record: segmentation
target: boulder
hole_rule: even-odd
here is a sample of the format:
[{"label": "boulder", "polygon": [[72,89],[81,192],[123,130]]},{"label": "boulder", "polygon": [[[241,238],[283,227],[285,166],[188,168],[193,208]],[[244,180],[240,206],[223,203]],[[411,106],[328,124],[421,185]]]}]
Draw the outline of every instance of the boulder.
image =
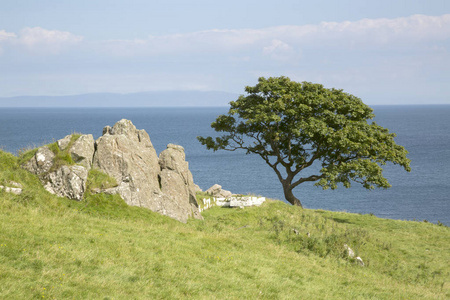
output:
[{"label": "boulder", "polygon": [[167,149],[161,152],[159,158],[159,163],[162,171],[165,170],[169,170],[174,172],[178,174],[182,177],[184,183],[187,187],[189,191],[190,196],[195,203],[195,195],[199,188],[198,186],[194,184],[193,178],[192,174],[189,169],[189,165],[187,161],[185,161],[185,155],[184,148],[181,146],[172,144],[168,144]]},{"label": "boulder", "polygon": [[[199,187],[194,184],[192,175],[188,167],[188,162],[185,161],[185,155],[184,148],[180,146],[172,144],[169,144],[165,150],[159,155],[159,162],[161,169],[160,179],[161,191],[173,201],[178,204],[178,208],[173,210],[182,212],[191,211],[191,215],[196,218],[202,218],[198,211],[198,207],[196,199],[196,193]],[[182,215],[186,215],[183,212]]]},{"label": "boulder", "polygon": [[73,144],[69,150],[71,156],[74,162],[82,165],[88,169],[90,169],[92,165],[92,162],[95,150],[94,144],[95,144],[92,134],[86,135],[81,135]]},{"label": "boulder", "polygon": [[61,197],[65,197],[79,201],[83,199],[83,196],[86,189],[86,184],[88,173],[87,169],[85,167],[77,165],[73,165],[71,166],[63,166],[53,172],[46,174],[41,180],[44,184],[44,188],[48,191]]},{"label": "boulder", "polygon": [[207,193],[214,197],[221,198],[227,198],[232,196],[232,194],[230,191],[224,190],[221,188],[223,187],[218,184],[215,184],[207,190],[206,189],[206,193]]},{"label": "boulder", "polygon": [[68,135],[66,136],[62,139],[58,140],[57,143],[58,146],[61,151],[64,151],[70,143],[72,136],[73,135]]},{"label": "boulder", "polygon": [[53,160],[55,156],[53,152],[48,148],[48,147],[44,146],[38,149],[33,157],[27,162],[23,165],[23,168],[27,170],[36,175],[44,174],[49,172],[49,171],[53,165]]}]

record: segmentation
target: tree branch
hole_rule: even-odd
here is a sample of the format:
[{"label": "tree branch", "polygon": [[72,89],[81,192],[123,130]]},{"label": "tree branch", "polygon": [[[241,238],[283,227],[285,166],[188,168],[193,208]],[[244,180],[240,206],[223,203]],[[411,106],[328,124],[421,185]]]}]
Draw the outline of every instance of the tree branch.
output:
[{"label": "tree branch", "polygon": [[311,181],[316,181],[320,179],[325,177],[325,175],[321,174],[323,175],[312,175],[308,177],[304,178],[301,178],[292,184],[290,186],[291,189],[293,189],[299,185],[300,184],[304,182]]}]

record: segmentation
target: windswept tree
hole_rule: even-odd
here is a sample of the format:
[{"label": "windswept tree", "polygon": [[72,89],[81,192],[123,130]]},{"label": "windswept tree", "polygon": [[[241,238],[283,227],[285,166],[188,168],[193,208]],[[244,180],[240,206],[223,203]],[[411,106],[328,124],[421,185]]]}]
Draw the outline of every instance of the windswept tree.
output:
[{"label": "windswept tree", "polygon": [[[301,201],[294,196],[293,189],[305,182],[313,182],[324,189],[336,189],[339,183],[348,189],[354,181],[369,189],[376,187],[387,188],[391,186],[382,173],[382,166],[389,162],[403,167],[406,171],[410,172],[410,161],[406,156],[408,152],[394,141],[395,134],[373,122],[367,122],[374,118],[373,110],[356,97],[341,90],[324,88],[323,85],[306,82],[295,82],[286,77],[275,77],[267,78],[260,77],[256,86],[247,86],[245,90],[247,94],[230,103],[228,114],[218,116],[210,127],[223,134],[217,137],[198,137],[199,141],[209,149],[234,151],[240,149],[259,155],[275,172],[282,185],[286,200],[293,205],[302,206]],[[309,168],[317,171],[312,173],[303,171],[313,165],[319,167]]]}]

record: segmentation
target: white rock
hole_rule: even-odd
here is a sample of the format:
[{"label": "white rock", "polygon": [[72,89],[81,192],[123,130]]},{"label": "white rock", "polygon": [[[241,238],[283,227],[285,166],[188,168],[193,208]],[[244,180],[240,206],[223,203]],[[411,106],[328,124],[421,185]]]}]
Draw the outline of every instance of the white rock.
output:
[{"label": "white rock", "polygon": [[6,191],[4,192],[12,193],[17,195],[22,193],[22,189],[20,188],[14,188],[2,186],[0,186],[0,189],[4,189]]},{"label": "white rock", "polygon": [[364,266],[364,262],[363,261],[360,257],[356,257],[357,262],[362,266]]},{"label": "white rock", "polygon": [[346,244],[344,244],[344,248],[347,250],[348,254],[349,257],[353,258],[355,255],[354,251]]}]

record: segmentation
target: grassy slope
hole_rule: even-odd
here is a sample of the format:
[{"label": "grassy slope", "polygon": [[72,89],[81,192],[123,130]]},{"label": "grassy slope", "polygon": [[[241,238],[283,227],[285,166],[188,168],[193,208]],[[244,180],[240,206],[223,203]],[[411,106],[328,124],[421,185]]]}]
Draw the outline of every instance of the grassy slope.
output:
[{"label": "grassy slope", "polygon": [[[17,196],[0,191],[0,299],[56,298],[95,299],[207,298],[228,299],[259,298],[268,299],[443,299],[450,297],[449,274],[449,249],[450,231],[448,227],[426,223],[386,220],[367,215],[322,211],[304,210],[286,205],[278,201],[269,201],[262,206],[243,210],[214,208],[204,212],[205,221],[192,220],[184,224],[140,208],[126,206],[121,199],[101,194],[93,196],[86,201],[77,202],[55,197],[44,190],[35,176],[19,168],[16,157],[0,151],[0,184],[13,180],[24,185],[24,194]],[[342,243],[348,243],[367,264],[362,268],[344,256]],[[296,235],[292,229],[296,229],[300,234]]]}]

